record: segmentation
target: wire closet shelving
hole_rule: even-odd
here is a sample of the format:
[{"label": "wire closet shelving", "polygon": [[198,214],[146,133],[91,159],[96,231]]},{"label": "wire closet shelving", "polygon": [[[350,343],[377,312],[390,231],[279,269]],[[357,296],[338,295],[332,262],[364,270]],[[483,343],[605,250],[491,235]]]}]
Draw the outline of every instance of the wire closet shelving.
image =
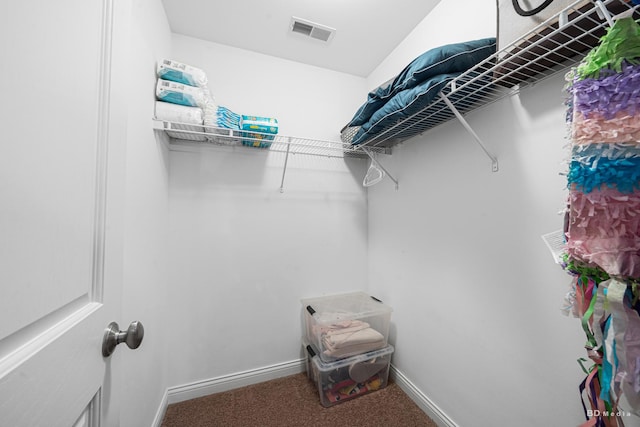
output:
[{"label": "wire closet shelving", "polygon": [[555,74],[576,65],[599,41],[617,17],[631,14],[638,20],[638,6],[634,6],[630,0],[578,0],[474,67],[452,80],[441,92],[437,98],[423,109],[399,123],[394,124],[361,144],[362,148],[392,147],[427,131],[454,118],[458,118],[491,160],[493,172],[498,170],[497,160],[485,147],[480,138],[464,119],[464,114],[518,93],[525,88],[530,87]]},{"label": "wire closet shelving", "polygon": [[[368,157],[360,148],[341,141],[335,141],[303,138],[278,134],[269,134],[251,131],[242,131],[203,125],[198,125],[154,119],[154,129],[165,132],[170,138],[170,144],[177,145],[192,145],[197,144],[221,146],[244,146],[255,149],[267,149],[271,151],[295,154],[329,157]],[[383,147],[371,147],[369,151],[373,153],[387,153],[390,151]]]},{"label": "wire closet shelving", "polygon": [[[481,140],[464,118],[465,114],[512,95],[576,64],[596,45],[617,16],[631,14],[638,20],[638,6],[634,6],[630,0],[578,0],[471,69],[450,81],[435,100],[415,114],[386,128],[375,136],[359,145],[354,145],[340,141],[327,141],[275,135],[270,143],[269,150],[297,154],[332,157],[357,157],[368,158],[375,154],[390,154],[393,147],[457,117],[492,161],[492,171],[498,171],[497,159],[486,149]],[[165,121],[155,120],[154,127],[167,133],[170,137],[170,144],[190,143],[219,145],[237,141],[238,135],[227,129],[213,128]],[[257,143],[264,140],[264,135],[253,133],[258,137],[253,140]]]}]

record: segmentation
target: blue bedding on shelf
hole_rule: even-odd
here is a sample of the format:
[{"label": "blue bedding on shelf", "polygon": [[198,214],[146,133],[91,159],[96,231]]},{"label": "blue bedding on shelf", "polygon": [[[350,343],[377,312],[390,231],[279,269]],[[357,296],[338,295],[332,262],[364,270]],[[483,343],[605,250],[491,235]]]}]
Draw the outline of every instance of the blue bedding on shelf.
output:
[{"label": "blue bedding on shelf", "polygon": [[450,74],[441,74],[433,77],[412,88],[403,90],[395,95],[371,116],[370,120],[363,124],[350,142],[354,145],[360,144],[381,131],[409,117],[419,111],[425,106],[430,104],[438,95],[445,85],[461,73],[452,73]]},{"label": "blue bedding on shelf", "polygon": [[465,42],[446,45],[427,51],[415,59],[408,65],[393,79],[372,91],[367,95],[367,100],[357,111],[345,128],[361,126],[350,142],[355,145],[362,143],[402,120],[418,112],[432,102],[438,94],[451,80],[472,68],[489,57],[496,52],[496,39],[492,37]]}]

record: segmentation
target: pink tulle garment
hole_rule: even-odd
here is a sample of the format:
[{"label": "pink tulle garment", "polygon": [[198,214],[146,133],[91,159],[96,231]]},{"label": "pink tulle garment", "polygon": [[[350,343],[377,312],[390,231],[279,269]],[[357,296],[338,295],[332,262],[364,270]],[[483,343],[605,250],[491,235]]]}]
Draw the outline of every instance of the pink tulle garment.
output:
[{"label": "pink tulle garment", "polygon": [[640,115],[631,115],[624,111],[618,111],[612,118],[606,118],[603,114],[598,112],[592,113],[587,117],[583,113],[576,111],[574,114],[572,132],[572,144],[621,143],[619,142],[640,144]]},{"label": "pink tulle garment", "polygon": [[569,222],[567,236],[567,248],[569,255],[590,265],[598,266],[613,276],[632,277],[640,277],[640,191],[629,194],[623,194],[613,189],[607,188],[587,193],[571,189],[569,197]]}]

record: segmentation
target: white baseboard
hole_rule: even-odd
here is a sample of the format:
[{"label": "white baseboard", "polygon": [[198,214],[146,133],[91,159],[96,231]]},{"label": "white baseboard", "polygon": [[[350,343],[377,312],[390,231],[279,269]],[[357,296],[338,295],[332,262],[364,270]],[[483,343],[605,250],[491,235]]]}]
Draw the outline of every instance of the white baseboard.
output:
[{"label": "white baseboard", "polygon": [[152,427],[160,427],[168,405],[241,387],[304,372],[306,368],[306,359],[298,359],[291,361],[241,372],[179,386],[169,387],[166,391],[156,414]]},{"label": "white baseboard", "polygon": [[161,403],[158,409],[154,419],[153,422],[152,427],[161,427],[162,422],[168,405],[168,390],[165,390]]},{"label": "white baseboard", "polygon": [[456,423],[446,415],[447,414],[433,402],[400,371],[391,364],[390,376],[393,380],[433,421],[441,427],[459,427]]},{"label": "white baseboard", "polygon": [[[298,359],[291,361],[205,380],[179,386],[169,387],[165,393],[153,423],[152,427],[160,427],[168,405],[241,387],[304,372],[306,368],[306,359]],[[398,369],[391,365],[390,376],[407,395],[431,418],[441,427],[459,427],[456,423],[452,420],[433,402],[423,393]]]},{"label": "white baseboard", "polygon": [[170,387],[167,391],[167,404],[171,404],[233,389],[274,379],[296,374],[305,371],[306,366],[304,358],[290,361],[227,375],[180,386]]}]

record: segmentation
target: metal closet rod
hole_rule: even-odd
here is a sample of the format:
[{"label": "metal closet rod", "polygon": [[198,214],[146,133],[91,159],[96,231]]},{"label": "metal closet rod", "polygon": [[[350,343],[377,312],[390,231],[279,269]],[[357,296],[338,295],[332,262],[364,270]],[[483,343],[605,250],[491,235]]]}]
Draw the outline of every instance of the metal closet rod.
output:
[{"label": "metal closet rod", "polygon": [[[378,167],[383,170],[388,177],[395,183],[395,188],[397,191],[399,185],[397,180],[375,159],[369,148],[365,147],[362,147],[362,151],[366,153],[370,157],[371,161],[375,162]],[[288,162],[288,158],[290,153],[290,149],[291,137],[288,138],[287,147],[281,181],[280,189],[280,193],[284,193],[284,184]]]}]

